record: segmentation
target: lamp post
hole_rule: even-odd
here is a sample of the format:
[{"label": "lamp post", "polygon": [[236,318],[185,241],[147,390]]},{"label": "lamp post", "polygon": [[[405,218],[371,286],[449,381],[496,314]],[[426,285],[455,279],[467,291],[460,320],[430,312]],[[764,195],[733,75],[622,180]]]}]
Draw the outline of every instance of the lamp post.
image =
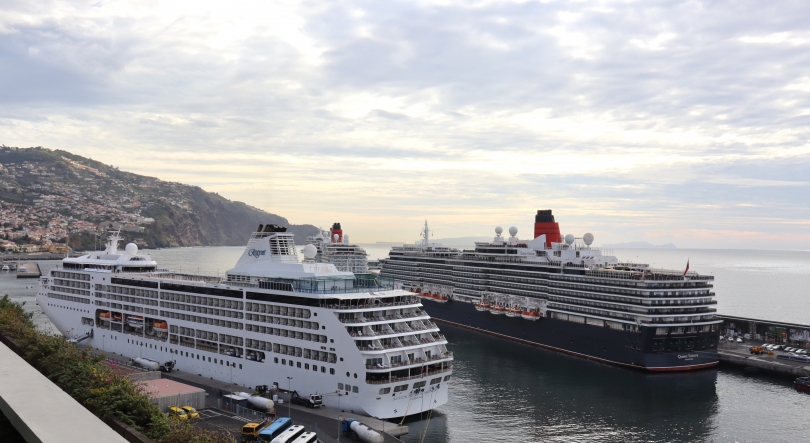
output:
[{"label": "lamp post", "polygon": [[294,377],[287,377],[288,381],[288,390],[289,394],[288,405],[288,415],[291,420],[291,402],[292,396],[291,385],[291,381]]},{"label": "lamp post", "polygon": [[338,425],[337,442],[339,443],[340,441],[341,427],[342,425],[340,417],[340,398],[343,394],[338,390],[337,392],[336,390],[338,397],[338,412],[339,414]]}]

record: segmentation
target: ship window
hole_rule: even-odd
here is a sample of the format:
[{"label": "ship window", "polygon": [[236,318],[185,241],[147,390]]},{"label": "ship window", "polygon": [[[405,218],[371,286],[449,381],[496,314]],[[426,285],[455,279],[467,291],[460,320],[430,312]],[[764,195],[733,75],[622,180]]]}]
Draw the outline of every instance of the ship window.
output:
[{"label": "ship window", "polygon": [[450,380],[451,376],[452,375],[448,375],[444,377],[444,381],[446,382]]},{"label": "ship window", "polygon": [[318,370],[318,366],[317,365],[313,365],[313,367],[312,365],[313,371],[317,371]]},{"label": "ship window", "polygon": [[[330,368],[330,373],[331,375],[335,375],[335,371],[334,368]],[[326,367],[322,367],[321,370],[321,372],[325,372]]]},{"label": "ship window", "polygon": [[346,372],[346,376],[349,377],[350,377],[350,372]]},{"label": "ship window", "polygon": [[239,364],[239,368],[241,371],[242,367],[242,364]]},{"label": "ship window", "polygon": [[301,368],[301,362],[297,362],[296,364],[297,368]]},{"label": "ship window", "polygon": [[307,362],[304,366],[304,369],[308,369],[306,370],[310,369],[310,366]]},{"label": "ship window", "polygon": [[274,363],[278,363],[278,358],[276,357],[274,357]]},{"label": "ship window", "polygon": [[391,389],[390,387],[385,387],[387,388],[381,388],[379,391],[379,395],[384,395],[390,393]]},{"label": "ship window", "polygon": [[290,366],[292,367],[294,362],[291,360],[289,362],[289,366]]},{"label": "ship window", "polygon": [[415,389],[419,389],[425,386],[426,384],[425,380],[420,382],[416,382],[413,387]]},{"label": "ship window", "polygon": [[211,357],[208,357],[208,362],[211,362]]},{"label": "ship window", "polygon": [[439,378],[435,378],[430,381],[430,385],[434,385],[439,383],[440,381],[441,383],[441,377],[437,377]]},{"label": "ship window", "polygon": [[216,364],[217,363],[217,359],[215,357],[214,359],[214,363]]},{"label": "ship window", "polygon": [[282,365],[286,365],[286,359],[282,359],[281,363]]},{"label": "ship window", "polygon": [[395,393],[405,391],[408,389],[408,384],[404,384],[404,385],[397,386],[393,389]]},{"label": "ship window", "polygon": [[344,384],[342,383],[338,383],[338,390],[344,390]]},{"label": "ship window", "polygon": [[358,393],[359,391],[357,386],[353,386],[352,388],[352,392],[354,393]]}]

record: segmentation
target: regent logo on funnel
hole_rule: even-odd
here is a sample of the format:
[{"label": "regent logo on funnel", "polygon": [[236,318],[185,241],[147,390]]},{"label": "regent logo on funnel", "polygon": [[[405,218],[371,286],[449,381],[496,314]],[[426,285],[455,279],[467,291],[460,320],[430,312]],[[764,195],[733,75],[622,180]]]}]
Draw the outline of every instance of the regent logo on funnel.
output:
[{"label": "regent logo on funnel", "polygon": [[259,258],[257,257],[263,256],[266,254],[266,250],[263,250],[251,249],[248,251],[248,255],[254,257]]}]

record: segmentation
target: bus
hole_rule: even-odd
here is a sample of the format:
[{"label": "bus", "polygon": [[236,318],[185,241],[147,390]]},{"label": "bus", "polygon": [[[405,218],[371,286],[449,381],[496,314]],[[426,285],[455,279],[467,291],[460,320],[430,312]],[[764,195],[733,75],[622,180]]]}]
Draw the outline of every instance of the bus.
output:
[{"label": "bus", "polygon": [[287,417],[280,417],[271,424],[265,428],[259,433],[258,437],[260,441],[269,443],[273,441],[276,437],[289,428],[292,424],[292,420]]},{"label": "bus", "polygon": [[273,439],[270,443],[291,443],[296,440],[296,438],[303,434],[305,430],[304,426],[298,425],[293,425]]},{"label": "bus", "polygon": [[302,434],[297,438],[290,443],[317,443],[317,434],[314,432],[306,432]]}]

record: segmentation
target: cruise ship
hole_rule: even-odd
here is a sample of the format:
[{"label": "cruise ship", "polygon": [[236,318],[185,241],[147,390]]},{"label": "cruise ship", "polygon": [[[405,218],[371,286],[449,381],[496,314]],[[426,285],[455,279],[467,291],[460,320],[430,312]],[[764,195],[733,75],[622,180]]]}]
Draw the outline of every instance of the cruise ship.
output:
[{"label": "cruise ship", "polygon": [[43,311],[64,336],[105,351],[162,362],[172,361],[177,369],[244,386],[277,385],[299,391],[302,395],[321,394],[325,405],[381,418],[403,417],[432,409],[447,403],[453,359],[444,336],[424,310],[419,296],[395,287],[389,278],[340,271],[332,264],[315,262],[316,247],[305,245],[303,261],[298,258],[293,235],[278,225],[261,226],[251,234],[245,249],[235,266],[222,277],[179,273],[159,269],[157,263],[131,243],[119,251],[120,235],[112,233],[104,251],[66,259],[41,279],[37,300]]},{"label": "cruise ship", "polygon": [[490,242],[477,242],[474,249],[461,250],[430,242],[426,221],[422,242],[393,248],[383,263],[380,276],[394,278],[395,284],[420,295],[426,302],[425,309],[436,320],[541,347],[608,363],[652,371],[679,371],[710,367],[718,364],[719,320],[716,315],[712,276],[686,270],[655,269],[646,264],[623,262],[592,246],[593,234],[584,234],[580,239],[570,234],[563,238],[551,210],[537,210],[532,240],[519,240],[515,226],[509,229],[510,238],[504,238],[500,226],[495,229],[496,237]]},{"label": "cruise ship", "polygon": [[351,272],[355,274],[369,274],[368,259],[367,253],[363,248],[349,243],[349,236],[343,233],[340,223],[334,223],[332,227],[329,231],[321,231],[316,235],[308,237],[306,243],[315,246],[317,253],[314,261],[321,263],[329,263],[334,264],[339,271]]}]

